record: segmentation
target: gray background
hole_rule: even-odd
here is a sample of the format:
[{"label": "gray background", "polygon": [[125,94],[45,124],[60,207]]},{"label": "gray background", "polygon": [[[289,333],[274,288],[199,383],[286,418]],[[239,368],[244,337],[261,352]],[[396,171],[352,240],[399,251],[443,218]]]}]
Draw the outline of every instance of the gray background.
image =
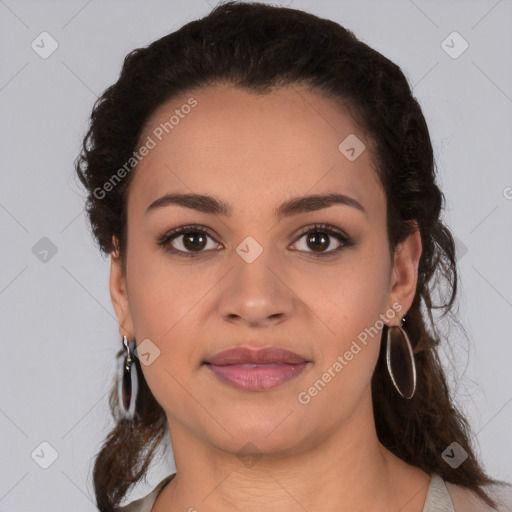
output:
[{"label": "gray background", "polygon": [[[83,212],[83,193],[74,177],[73,164],[95,98],[117,79],[124,56],[131,50],[144,45],[209,12],[215,0],[159,1],[30,1],[0,0],[0,34],[1,176],[0,199],[0,330],[2,353],[0,359],[0,511],[95,511],[91,480],[92,458],[112,425],[106,400],[115,373],[115,354],[121,345],[108,289],[109,263],[94,246]],[[336,20],[403,68],[425,113],[435,147],[440,183],[447,199],[445,219],[457,238],[461,280],[460,317],[469,335],[469,342],[453,329],[451,347],[442,351],[459,406],[466,412],[476,435],[476,448],[491,475],[512,482],[512,387],[510,367],[512,356],[512,214],[512,66],[512,2],[508,1],[340,1],[284,0],[280,3]],[[132,491],[131,500],[146,493],[174,468],[171,456],[152,471],[147,483]],[[44,30],[58,42],[58,49],[45,60],[30,46]],[[470,46],[462,53],[462,39],[446,38],[456,30]],[[51,245],[57,252],[40,252]]]}]

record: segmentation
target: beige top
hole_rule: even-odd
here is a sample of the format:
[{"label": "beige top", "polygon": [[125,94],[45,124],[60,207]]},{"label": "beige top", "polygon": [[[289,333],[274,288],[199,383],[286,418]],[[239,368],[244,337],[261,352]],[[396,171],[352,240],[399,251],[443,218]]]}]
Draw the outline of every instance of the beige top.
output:
[{"label": "beige top", "polygon": [[[493,487],[490,491],[490,495],[500,503],[497,510],[491,508],[477,498],[474,494],[463,488],[457,485],[446,482],[437,474],[432,474],[424,505],[423,512],[512,512],[512,485],[498,489]],[[168,482],[174,477],[176,472],[163,480],[157,485],[151,493],[142,498],[132,502],[120,508],[120,512],[150,512],[154,504],[159,493]]]}]

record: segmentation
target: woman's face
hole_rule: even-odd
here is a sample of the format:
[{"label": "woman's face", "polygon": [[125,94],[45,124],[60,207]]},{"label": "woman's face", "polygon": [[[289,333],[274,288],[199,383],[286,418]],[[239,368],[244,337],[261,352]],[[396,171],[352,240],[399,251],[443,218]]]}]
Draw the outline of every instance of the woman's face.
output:
[{"label": "woman's face", "polygon": [[[370,383],[379,352],[382,324],[399,325],[414,297],[417,261],[421,250],[418,236],[410,237],[396,262],[390,260],[386,229],[386,200],[371,164],[369,143],[350,117],[328,99],[297,87],[281,89],[267,95],[256,95],[222,84],[169,101],[150,119],[139,141],[149,149],[136,168],[130,188],[127,207],[128,229],[126,280],[121,274],[118,260],[112,259],[111,293],[122,333],[137,340],[144,374],[152,393],[165,410],[172,431],[181,430],[220,449],[235,452],[251,442],[260,452],[287,453],[316,444],[346,424],[359,433],[371,428]],[[241,346],[256,348],[274,346],[293,351],[309,362],[292,378],[266,390],[243,389],[221,379],[203,362],[224,349]],[[212,199],[162,203],[150,209],[150,205],[167,194],[198,194]],[[345,202],[306,201],[307,197],[337,194],[351,198]],[[171,229],[194,225],[184,233],[159,241]],[[228,212],[212,213],[216,201],[226,206]],[[328,230],[334,230],[349,239],[345,244]],[[293,200],[296,207],[281,208]]]}]

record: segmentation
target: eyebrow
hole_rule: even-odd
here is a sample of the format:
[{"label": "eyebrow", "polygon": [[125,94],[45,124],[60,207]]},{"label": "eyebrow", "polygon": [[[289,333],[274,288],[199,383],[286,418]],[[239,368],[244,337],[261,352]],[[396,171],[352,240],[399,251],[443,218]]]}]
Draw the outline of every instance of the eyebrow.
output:
[{"label": "eyebrow", "polygon": [[[346,195],[335,193],[329,193],[297,197],[290,199],[278,206],[274,211],[274,216],[277,221],[298,214],[320,210],[337,204],[349,206],[358,210],[367,215],[365,208],[355,199]],[[167,194],[157,199],[147,207],[145,214],[170,205],[176,205],[209,214],[231,216],[232,210],[230,204],[211,196],[191,193],[189,194]]]}]

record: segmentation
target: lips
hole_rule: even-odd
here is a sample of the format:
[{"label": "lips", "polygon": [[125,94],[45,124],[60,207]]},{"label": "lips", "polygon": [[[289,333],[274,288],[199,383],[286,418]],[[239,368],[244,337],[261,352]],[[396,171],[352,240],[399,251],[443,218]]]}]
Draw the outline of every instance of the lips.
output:
[{"label": "lips", "polygon": [[296,377],[304,371],[310,362],[300,355],[285,349],[274,347],[259,349],[253,349],[246,347],[236,347],[219,352],[203,363],[212,374],[223,382],[244,391],[267,391]]},{"label": "lips", "polygon": [[219,366],[241,364],[300,364],[308,361],[305,358],[295,353],[285,349],[277,347],[271,347],[260,349],[253,349],[246,347],[234,347],[221,351],[210,358],[204,363]]}]

